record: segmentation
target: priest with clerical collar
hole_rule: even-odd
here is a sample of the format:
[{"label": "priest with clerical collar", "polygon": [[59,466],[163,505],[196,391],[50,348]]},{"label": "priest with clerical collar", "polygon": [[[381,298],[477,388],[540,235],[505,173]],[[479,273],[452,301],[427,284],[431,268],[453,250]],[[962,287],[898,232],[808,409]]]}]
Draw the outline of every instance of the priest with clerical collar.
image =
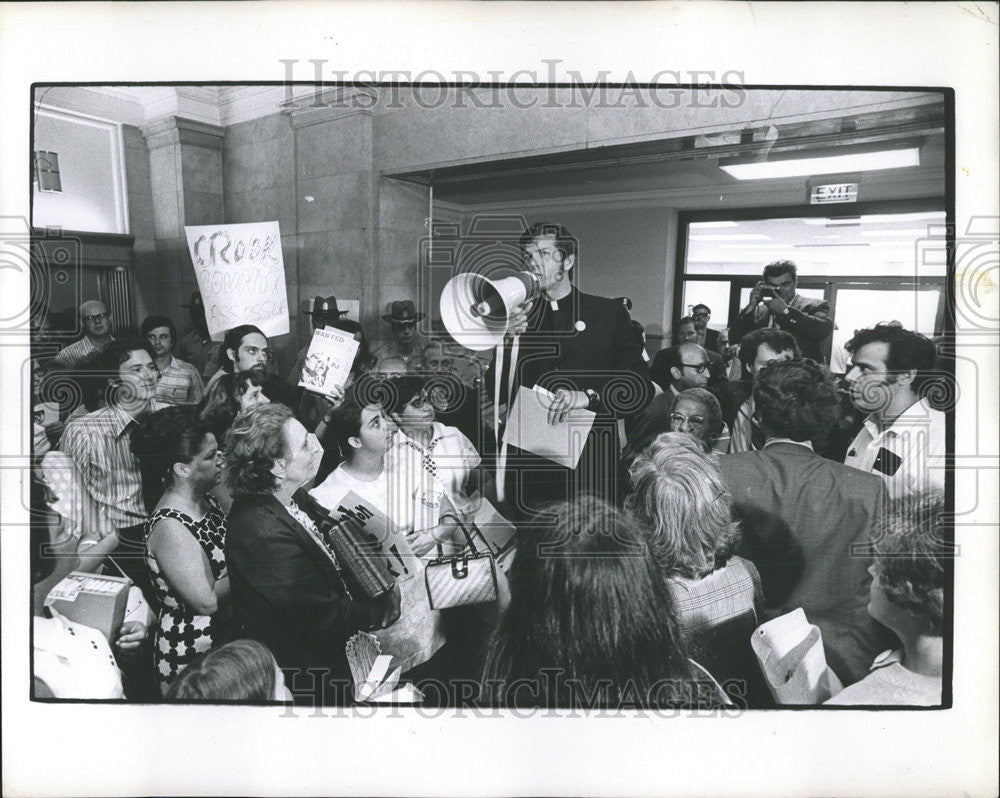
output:
[{"label": "priest with clerical collar", "polygon": [[[540,297],[511,315],[500,377],[501,404],[507,411],[520,386],[545,388],[555,396],[549,403],[548,424],[564,424],[568,413],[579,408],[593,410],[597,415],[576,469],[571,470],[511,446],[498,464],[506,500],[519,516],[528,516],[544,502],[562,500],[586,492],[614,500],[617,492],[616,473],[619,448],[617,419],[640,411],[654,395],[642,349],[632,332],[629,314],[620,301],[584,293],[574,285],[578,262],[578,243],[565,227],[550,223],[533,224],[520,239],[525,270],[538,278]],[[497,363],[495,359],[486,376],[492,392]],[[512,380],[509,368],[517,338],[517,355]]]}]

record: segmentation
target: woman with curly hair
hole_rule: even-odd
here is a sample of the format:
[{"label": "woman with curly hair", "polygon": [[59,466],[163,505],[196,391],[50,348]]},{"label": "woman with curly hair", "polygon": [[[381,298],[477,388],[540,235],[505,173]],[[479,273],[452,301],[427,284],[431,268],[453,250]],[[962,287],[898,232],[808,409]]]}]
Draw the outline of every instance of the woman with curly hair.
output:
[{"label": "woman with curly hair", "polygon": [[885,519],[873,536],[875,559],[869,570],[872,576],[868,612],[876,620],[896,633],[902,644],[901,648],[884,652],[875,659],[870,674],[833,697],[826,703],[845,705],[904,705],[931,706],[941,704],[943,659],[942,627],[944,594],[945,560],[954,556],[944,539],[943,497],[938,491],[895,499],[890,505]]},{"label": "woman with curly hair", "polygon": [[132,436],[131,447],[140,464],[144,499],[151,513],[145,524],[146,561],[161,609],[154,644],[154,661],[162,693],[197,653],[208,650],[217,641],[220,621],[228,614],[230,591],[223,548],[226,531],[226,515],[209,491],[219,482],[220,474],[216,436],[197,420],[193,407],[179,405],[150,414]]},{"label": "woman with curly hair", "polygon": [[662,570],[650,554],[647,539],[631,518],[599,498],[588,496],[550,506],[521,531],[517,555],[510,572],[511,599],[487,645],[481,685],[481,700],[494,706],[580,708],[719,706],[727,701],[713,678],[687,656],[687,648],[676,615],[675,604]]},{"label": "woman with curly hair", "polygon": [[[662,570],[674,600],[682,633],[705,665],[721,679],[732,677],[746,681],[757,676],[749,640],[765,604],[760,577],[754,564],[733,553],[740,542],[739,526],[732,521],[730,499],[711,455],[704,453],[703,444],[685,432],[662,433],[632,461],[629,475],[635,491],[625,499],[625,507],[646,534],[653,557]],[[760,698],[767,691],[757,691]]]}]

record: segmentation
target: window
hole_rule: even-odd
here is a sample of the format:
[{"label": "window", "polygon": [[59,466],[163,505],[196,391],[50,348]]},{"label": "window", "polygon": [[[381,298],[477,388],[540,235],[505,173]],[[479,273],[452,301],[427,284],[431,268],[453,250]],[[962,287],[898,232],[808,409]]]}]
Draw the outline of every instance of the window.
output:
[{"label": "window", "polygon": [[857,329],[892,319],[932,337],[942,331],[947,271],[945,259],[924,256],[928,239],[940,237],[946,220],[942,203],[930,202],[870,203],[851,206],[851,215],[807,215],[819,209],[804,208],[769,211],[733,212],[732,218],[721,219],[718,213],[681,215],[679,263],[680,300],[675,309],[675,318],[688,314],[693,304],[704,303],[712,309],[711,327],[720,329],[728,325],[748,300],[749,292],[768,262],[785,258],[797,263],[799,295],[826,299],[830,304],[836,327],[826,354],[835,370],[843,356],[842,345]]}]

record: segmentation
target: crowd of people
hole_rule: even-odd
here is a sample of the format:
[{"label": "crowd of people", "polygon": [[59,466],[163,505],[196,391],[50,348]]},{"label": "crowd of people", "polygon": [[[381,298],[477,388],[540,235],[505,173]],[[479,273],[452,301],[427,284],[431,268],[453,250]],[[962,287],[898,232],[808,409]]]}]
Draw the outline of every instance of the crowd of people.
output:
[{"label": "crowd of people", "polygon": [[[817,699],[843,705],[936,705],[942,700],[948,536],[944,521],[944,415],[927,397],[937,360],[934,342],[891,321],[858,331],[848,343],[848,373],[833,376],[822,359],[833,325],[827,303],[798,297],[794,262],[770,263],[729,330],[710,329],[711,309],[699,304],[678,321],[671,345],[649,360],[625,302],[583,294],[576,286],[579,254],[574,237],[560,225],[538,224],[524,231],[524,269],[536,276],[539,292],[511,315],[505,341],[487,363],[431,327],[416,335],[423,316],[409,300],[394,302],[383,317],[393,336],[369,346],[361,323],[344,318],[334,296],[316,298],[310,313],[313,328],[334,327],[359,339],[358,353],[345,386],[326,396],[299,387],[306,348],[282,379],[267,336],[252,324],[237,325],[212,343],[198,294],[189,302],[191,330],[181,338],[171,318],[150,315],[136,331],[114,331],[106,305],[91,299],[78,309],[84,336],[54,353],[36,346],[33,389],[32,554],[34,697],[346,704],[357,698],[346,643],[359,634],[371,635],[427,703],[530,707],[769,707],[777,701],[750,643],[760,626],[799,608],[821,633],[824,656],[841,689]],[[495,588],[488,601],[435,608],[424,573],[436,563],[461,563],[484,505],[517,532],[493,560]],[[549,425],[567,424],[583,409],[594,414],[578,462],[573,468],[508,443],[504,433],[519,388],[545,389]],[[64,617],[46,597],[71,571],[125,573],[134,583],[125,622],[109,637]],[[338,535],[354,501],[381,513],[399,544],[388,587],[372,595],[355,575]]]}]

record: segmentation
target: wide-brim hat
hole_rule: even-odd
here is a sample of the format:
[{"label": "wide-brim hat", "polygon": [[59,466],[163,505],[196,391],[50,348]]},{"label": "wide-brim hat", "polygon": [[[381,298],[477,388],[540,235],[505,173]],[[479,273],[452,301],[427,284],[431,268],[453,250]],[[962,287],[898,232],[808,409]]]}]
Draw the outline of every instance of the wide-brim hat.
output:
[{"label": "wide-brim hat", "polygon": [[400,324],[415,323],[423,319],[426,314],[417,312],[414,304],[412,300],[402,300],[400,301],[393,301],[390,306],[390,314],[385,314],[381,317],[390,324]]},{"label": "wide-brim hat", "polygon": [[200,292],[196,291],[191,294],[189,303],[180,305],[183,307],[188,308],[203,308],[204,304]]},{"label": "wide-brim hat", "polygon": [[331,295],[327,297],[315,296],[311,311],[304,311],[305,315],[318,316],[328,318],[338,318],[350,312],[346,310],[339,310],[336,297]]}]

